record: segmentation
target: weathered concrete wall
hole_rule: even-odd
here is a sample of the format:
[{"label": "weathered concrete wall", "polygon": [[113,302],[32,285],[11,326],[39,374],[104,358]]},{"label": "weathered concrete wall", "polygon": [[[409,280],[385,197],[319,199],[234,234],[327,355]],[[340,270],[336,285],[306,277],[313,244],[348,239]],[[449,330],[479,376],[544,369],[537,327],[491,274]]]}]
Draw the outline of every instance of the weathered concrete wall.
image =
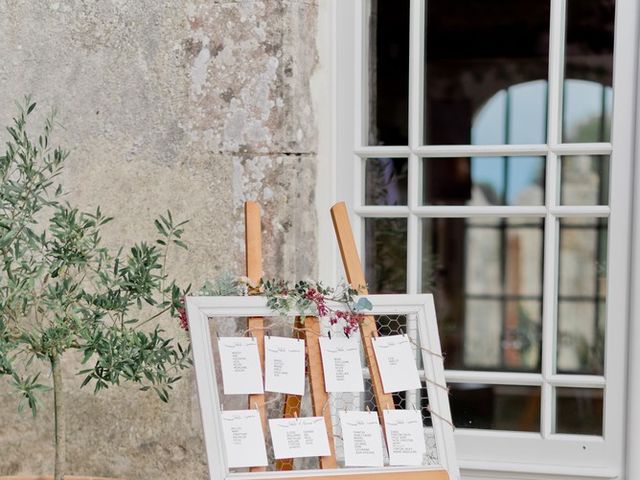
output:
[{"label": "weathered concrete wall", "polygon": [[[0,125],[7,124],[14,110],[13,101],[31,92],[42,106],[57,107],[64,129],[58,129],[56,139],[72,151],[63,181],[73,201],[87,208],[98,206],[117,217],[105,241],[113,245],[153,236],[151,218],[170,207],[176,217],[191,218],[186,237],[191,251],[174,256],[173,274],[196,285],[224,270],[242,273],[242,205],[245,199],[259,200],[264,206],[265,274],[295,278],[315,275],[315,220],[314,196],[317,130],[310,94],[310,79],[317,62],[315,40],[318,5],[312,1],[267,0],[263,1],[103,0],[0,0]],[[169,405],[134,389],[111,390],[94,398],[89,390],[78,390],[79,380],[72,375],[75,359],[68,358],[65,366],[70,415],[68,433],[70,473],[126,477],[130,479],[205,479],[206,467],[196,393],[192,375],[179,384]],[[0,384],[0,474],[51,473],[53,456],[52,437],[51,397],[44,395],[42,414],[35,419],[16,412],[16,399],[2,380]],[[171,322],[166,327],[180,334]]]}]

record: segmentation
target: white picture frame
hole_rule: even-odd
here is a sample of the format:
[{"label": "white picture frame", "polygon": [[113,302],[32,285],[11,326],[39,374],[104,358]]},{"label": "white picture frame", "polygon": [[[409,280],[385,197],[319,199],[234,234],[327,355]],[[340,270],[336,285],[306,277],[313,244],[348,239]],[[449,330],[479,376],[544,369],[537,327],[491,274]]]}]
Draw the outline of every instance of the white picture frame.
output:
[{"label": "white picture frame", "polygon": [[[348,468],[255,472],[231,472],[227,466],[220,418],[221,406],[218,388],[210,325],[216,318],[243,317],[272,317],[280,315],[267,308],[267,298],[259,296],[186,297],[186,307],[193,352],[193,356],[209,471],[209,480],[243,480],[287,478],[294,479],[351,476],[366,478],[394,478],[394,473],[399,479],[403,472],[428,472],[432,470],[446,470],[450,480],[461,480],[457,461],[448,395],[442,386],[446,385],[433,297],[429,294],[404,295],[366,295],[374,307],[366,315],[406,315],[416,319],[414,330],[406,334],[415,335],[419,343],[423,367],[420,373],[423,385],[427,390],[430,407],[438,415],[432,415],[433,433],[437,447],[439,465],[419,467]],[[294,317],[301,312],[291,311],[287,316]]]}]

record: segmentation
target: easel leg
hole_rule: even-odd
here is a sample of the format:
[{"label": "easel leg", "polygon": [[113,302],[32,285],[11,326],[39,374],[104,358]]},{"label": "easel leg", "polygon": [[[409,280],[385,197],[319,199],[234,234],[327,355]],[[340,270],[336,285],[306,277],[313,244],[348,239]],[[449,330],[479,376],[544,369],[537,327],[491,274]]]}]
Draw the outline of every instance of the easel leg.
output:
[{"label": "easel leg", "polygon": [[[283,410],[283,418],[292,418],[300,416],[302,397],[297,395],[286,395],[285,398]],[[282,459],[276,460],[276,471],[289,471],[294,469],[294,459]],[[295,338],[305,339],[304,326],[301,317],[296,317],[294,325]]]},{"label": "easel leg", "polygon": [[337,467],[330,406],[329,405],[329,396],[325,389],[324,373],[323,368],[319,340],[321,333],[321,322],[319,318],[315,317],[306,317],[304,322],[305,326],[308,366],[308,372],[312,402],[312,407],[314,415],[324,417],[327,431],[330,450],[330,456],[320,457],[320,467],[323,469],[329,469]]},{"label": "easel leg", "polygon": [[[331,215],[347,279],[351,286],[356,289],[362,294],[368,294],[363,268],[361,264],[346,207],[344,201],[334,205],[331,209]],[[371,338],[378,336],[375,318],[371,316],[367,316],[360,325],[360,329],[367,365],[370,371],[372,387],[376,401],[376,405],[381,424],[384,426],[383,409],[395,409],[392,395],[384,393]]]},{"label": "easel leg", "polygon": [[[253,283],[258,283],[262,276],[262,252],[260,206],[255,202],[245,202],[245,247],[246,275]],[[257,342],[262,369],[263,377],[264,375],[264,318],[260,317],[251,317],[247,319],[247,327],[250,333],[255,337]],[[267,431],[267,414],[265,404],[265,394],[255,394],[249,396],[248,403],[248,409],[257,408],[261,417],[264,435]],[[266,467],[251,467],[250,471],[255,472],[266,471]]]}]

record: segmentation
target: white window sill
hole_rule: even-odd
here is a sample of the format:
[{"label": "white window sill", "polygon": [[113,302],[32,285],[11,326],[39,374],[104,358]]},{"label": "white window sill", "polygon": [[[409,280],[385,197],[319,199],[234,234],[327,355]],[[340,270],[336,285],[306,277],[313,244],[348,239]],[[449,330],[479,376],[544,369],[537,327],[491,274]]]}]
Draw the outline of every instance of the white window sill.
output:
[{"label": "white window sill", "polygon": [[575,480],[616,479],[620,478],[620,472],[609,468],[569,468],[557,465],[533,465],[510,463],[471,462],[460,460],[462,480]]}]

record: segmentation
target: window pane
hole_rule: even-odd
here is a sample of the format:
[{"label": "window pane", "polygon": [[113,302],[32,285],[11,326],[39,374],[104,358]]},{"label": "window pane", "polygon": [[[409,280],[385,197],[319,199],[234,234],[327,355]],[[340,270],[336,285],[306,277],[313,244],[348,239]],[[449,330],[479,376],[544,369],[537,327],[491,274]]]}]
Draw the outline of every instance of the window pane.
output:
[{"label": "window pane", "polygon": [[365,205],[407,205],[407,192],[408,162],[406,158],[369,158],[365,160]]},{"label": "window pane", "polygon": [[540,337],[542,289],[543,219],[493,218],[466,219],[462,218],[423,218],[423,234],[422,291],[434,292],[443,349],[446,354],[445,367],[455,369],[478,369],[528,371],[540,371]]},{"label": "window pane", "polygon": [[556,433],[595,435],[602,435],[603,423],[603,390],[599,389],[579,388],[556,388]]},{"label": "window pane", "polygon": [[536,432],[540,430],[540,388],[531,386],[514,386],[471,384],[450,384],[451,391],[450,400],[453,420],[456,428],[471,428]]},{"label": "window pane", "polygon": [[561,177],[561,203],[565,205],[607,205],[609,197],[609,156],[603,156],[577,155],[561,157],[560,163]]},{"label": "window pane", "polygon": [[366,264],[365,273],[370,293],[406,293],[407,234],[407,220],[403,218],[366,218],[365,223],[365,252]]},{"label": "window pane", "polygon": [[609,141],[612,107],[612,84],[615,0],[567,0],[567,19],[566,32],[563,135],[563,142],[596,142]]},{"label": "window pane", "polygon": [[544,205],[545,157],[473,157],[471,158],[423,158],[423,205]]},{"label": "window pane", "polygon": [[368,139],[369,145],[406,145],[408,141],[409,50],[409,1],[391,2],[383,0],[371,0],[370,5],[371,13],[369,25],[370,38],[369,43],[369,64]]},{"label": "window pane", "polygon": [[604,340],[607,287],[606,270],[607,235],[607,219],[560,219],[559,275],[558,298],[558,341],[557,364],[558,372],[569,373],[602,374],[604,366]]},{"label": "window pane", "polygon": [[427,5],[425,85],[426,91],[425,144],[472,144],[541,143],[546,142],[546,82],[548,74],[549,0],[428,0]]}]

